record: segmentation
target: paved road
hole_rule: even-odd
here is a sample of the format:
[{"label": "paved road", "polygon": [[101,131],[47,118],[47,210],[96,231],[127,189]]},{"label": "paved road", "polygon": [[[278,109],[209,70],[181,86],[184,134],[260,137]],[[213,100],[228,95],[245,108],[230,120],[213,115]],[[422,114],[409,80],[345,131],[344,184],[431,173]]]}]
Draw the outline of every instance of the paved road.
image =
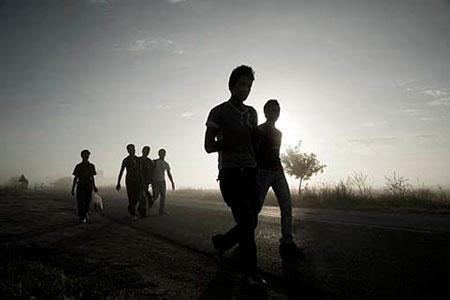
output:
[{"label": "paved road", "polygon": [[[282,262],[278,254],[278,241],[280,229],[278,207],[266,207],[261,214],[258,227],[257,238],[261,268],[269,276],[275,276],[290,285],[306,289],[328,291],[331,295],[347,297],[393,297],[424,298],[446,290],[447,281],[450,276],[450,217],[441,215],[411,214],[306,209],[294,209],[294,223],[295,237],[305,249],[306,257],[305,261],[289,262]],[[211,252],[210,236],[215,233],[222,232],[233,223],[227,207],[218,199],[211,201],[202,201],[175,199],[169,197],[168,216],[161,217],[154,215],[156,208],[149,217],[138,221],[135,225],[178,244],[207,253]],[[123,215],[125,208],[125,201],[111,200],[107,212],[113,216]],[[230,253],[228,261],[232,266],[237,263],[237,253]]]}]

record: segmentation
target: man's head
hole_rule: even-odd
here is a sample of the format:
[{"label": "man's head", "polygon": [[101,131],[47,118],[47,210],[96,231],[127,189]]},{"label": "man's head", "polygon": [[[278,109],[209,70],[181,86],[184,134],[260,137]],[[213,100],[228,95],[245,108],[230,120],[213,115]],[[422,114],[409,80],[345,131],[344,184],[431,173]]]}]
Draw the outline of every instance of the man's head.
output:
[{"label": "man's head", "polygon": [[129,144],[126,146],[127,152],[131,155],[135,155],[135,148],[134,144]]},{"label": "man's head", "polygon": [[164,149],[160,149],[158,152],[159,157],[160,159],[164,159],[166,155],[166,150]]},{"label": "man's head", "polygon": [[148,146],[144,146],[142,149],[142,156],[147,157],[149,155],[150,151],[150,147]]},{"label": "man's head", "polygon": [[267,101],[264,106],[264,113],[267,120],[267,121],[271,122],[275,122],[278,120],[280,113],[280,107],[278,101],[274,99],[271,99]]},{"label": "man's head", "polygon": [[87,161],[89,160],[90,152],[89,150],[85,149],[81,151],[81,157],[83,161]]},{"label": "man's head", "polygon": [[246,100],[251,90],[252,84],[254,80],[254,71],[250,66],[242,65],[233,70],[231,74],[230,74],[228,86],[233,98],[242,101],[242,102]]}]

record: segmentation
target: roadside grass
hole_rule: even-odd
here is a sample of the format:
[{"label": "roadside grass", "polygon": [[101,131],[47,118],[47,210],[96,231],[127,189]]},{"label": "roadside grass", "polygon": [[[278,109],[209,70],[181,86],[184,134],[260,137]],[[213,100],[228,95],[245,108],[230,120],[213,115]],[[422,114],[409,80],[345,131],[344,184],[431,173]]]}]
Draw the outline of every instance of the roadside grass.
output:
[{"label": "roadside grass", "polygon": [[438,190],[434,191],[430,189],[411,189],[400,194],[393,193],[388,190],[378,189],[380,190],[372,190],[366,194],[360,194],[342,184],[305,190],[302,194],[300,199],[293,200],[294,206],[316,208],[349,209],[374,210],[398,210],[424,212],[446,213],[450,213],[450,199],[448,191]]},{"label": "roadside grass", "polygon": [[142,296],[144,290],[153,289],[152,285],[144,281],[140,274],[125,265],[114,265],[98,261],[90,261],[85,257],[77,256],[73,254],[57,254],[54,250],[40,247],[36,245],[0,245],[1,262],[0,269],[0,293],[3,299],[17,298],[22,299],[82,299],[89,298],[102,299],[133,298]]},{"label": "roadside grass", "polygon": [[[435,213],[450,213],[450,191],[439,187],[435,189],[423,188],[409,188],[401,193],[393,192],[388,189],[365,189],[363,193],[343,182],[333,185],[330,184],[304,190],[300,198],[296,192],[292,191],[292,203],[294,207],[334,209],[375,210],[405,211]],[[180,198],[188,200],[223,201],[219,190],[207,189],[181,189],[169,193],[169,196],[175,200]],[[270,190],[265,200],[265,206],[278,206],[277,200],[273,192]]]},{"label": "roadside grass", "polygon": [[[410,184],[408,179],[395,173],[389,176],[385,176],[385,186],[381,188],[373,188],[367,175],[354,172],[344,180],[340,180],[337,184],[324,183],[311,187],[306,186],[299,197],[298,191],[291,190],[293,207],[332,209],[365,210],[402,211],[446,214],[450,214],[450,188],[445,189],[439,186],[433,188],[425,186],[419,182],[414,186]],[[175,191],[167,190],[167,197],[168,201],[179,199],[207,201],[222,201],[220,190],[214,189],[181,188]],[[22,190],[5,187],[0,187],[0,195],[12,196],[25,195],[32,196],[34,192],[45,193],[69,193],[69,187],[64,189]],[[119,194],[113,185],[99,187],[99,193],[105,199],[111,200],[119,198],[126,198],[126,187],[123,186]],[[270,189],[264,202],[266,206],[279,206],[274,194]]]}]

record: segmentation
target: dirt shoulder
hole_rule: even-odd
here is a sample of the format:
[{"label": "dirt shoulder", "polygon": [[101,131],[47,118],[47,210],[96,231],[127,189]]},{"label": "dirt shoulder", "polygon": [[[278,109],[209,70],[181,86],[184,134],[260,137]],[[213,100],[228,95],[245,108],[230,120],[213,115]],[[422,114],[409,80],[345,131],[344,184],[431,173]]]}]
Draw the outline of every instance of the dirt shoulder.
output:
[{"label": "dirt shoulder", "polygon": [[16,297],[59,298],[65,297],[80,298],[144,298],[162,299],[199,298],[207,289],[208,285],[216,276],[217,271],[214,261],[209,257],[175,245],[134,229],[129,219],[114,219],[92,214],[89,225],[78,224],[74,209],[74,204],[65,199],[43,194],[42,195],[2,196],[0,200],[0,242],[1,269],[0,274],[0,293],[7,298]]}]

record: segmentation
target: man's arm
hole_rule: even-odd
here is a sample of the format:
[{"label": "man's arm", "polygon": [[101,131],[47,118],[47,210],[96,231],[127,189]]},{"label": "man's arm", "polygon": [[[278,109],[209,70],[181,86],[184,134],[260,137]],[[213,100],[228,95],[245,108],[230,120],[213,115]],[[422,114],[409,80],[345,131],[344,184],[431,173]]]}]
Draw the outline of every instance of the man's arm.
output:
[{"label": "man's arm", "polygon": [[91,179],[93,187],[94,192],[98,192],[98,188],[96,187],[94,175],[93,177],[92,175]]},{"label": "man's arm", "polygon": [[120,183],[121,181],[122,176],[125,168],[125,165],[123,161],[121,167],[121,168],[119,173],[116,187],[117,191],[120,191],[121,187]]},{"label": "man's arm", "polygon": [[172,190],[175,190],[175,186],[172,175],[170,171],[170,169],[168,169],[167,172],[168,177],[172,185]]},{"label": "man's arm", "polygon": [[223,142],[221,141],[217,141],[216,138],[219,131],[217,128],[212,127],[208,126],[205,133],[204,146],[205,149],[207,153],[211,153],[216,152],[223,150]]},{"label": "man's arm", "polygon": [[75,187],[78,181],[78,177],[76,176],[74,176],[73,181],[72,189],[71,190],[71,194],[73,195],[75,194],[74,189],[75,191]]},{"label": "man's arm", "polygon": [[95,179],[94,177],[96,174],[95,166],[93,164],[92,167],[91,181],[93,188],[94,192],[98,192],[98,190],[95,183]]}]

